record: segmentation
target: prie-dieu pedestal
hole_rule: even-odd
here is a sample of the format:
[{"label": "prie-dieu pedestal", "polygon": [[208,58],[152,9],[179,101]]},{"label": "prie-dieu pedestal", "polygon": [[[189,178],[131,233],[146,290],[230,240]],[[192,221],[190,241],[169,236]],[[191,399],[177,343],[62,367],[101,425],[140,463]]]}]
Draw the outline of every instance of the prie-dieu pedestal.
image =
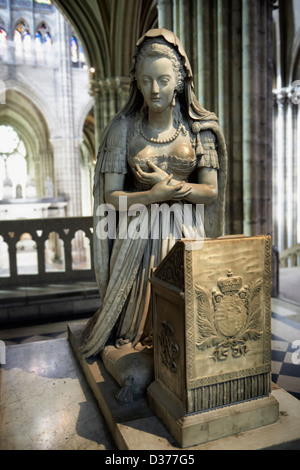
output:
[{"label": "prie-dieu pedestal", "polygon": [[273,423],[278,419],[278,403],[271,394],[271,239],[267,236],[246,237],[240,236],[198,241],[180,240],[173,248],[151,276],[153,309],[154,360],[155,380],[148,388],[148,400],[151,407],[181,447],[187,447]]}]

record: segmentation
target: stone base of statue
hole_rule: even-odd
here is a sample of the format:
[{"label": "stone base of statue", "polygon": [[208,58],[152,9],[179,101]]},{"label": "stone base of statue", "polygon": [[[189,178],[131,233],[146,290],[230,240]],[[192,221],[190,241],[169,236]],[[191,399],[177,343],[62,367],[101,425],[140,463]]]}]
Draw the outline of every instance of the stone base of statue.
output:
[{"label": "stone base of statue", "polygon": [[[154,412],[150,408],[146,396],[134,399],[132,405],[124,406],[114,397],[120,392],[120,386],[106,369],[99,355],[87,359],[83,359],[78,349],[78,338],[86,322],[79,322],[68,325],[69,340],[80,367],[93,393],[110,432],[118,449],[125,450],[163,451],[171,454],[181,448]],[[238,404],[219,408],[207,413],[200,413],[199,416],[214,414],[216,419],[209,424],[205,424],[202,429],[202,435],[205,439],[204,443],[189,447],[188,450],[243,450],[274,449],[298,450],[300,443],[300,401],[276,385],[272,384],[272,395],[275,403],[279,402],[280,417],[277,422],[268,426],[263,426],[244,432],[238,432],[241,423],[245,424],[245,419],[255,420],[255,425],[258,425],[258,414],[256,406],[265,398],[242,402]],[[228,426],[233,435],[218,439],[220,428],[228,432]],[[162,393],[157,399],[163,400]],[[235,414],[230,412],[235,409]],[[167,404],[165,409],[169,409]],[[155,390],[153,385],[153,394]]]},{"label": "stone base of statue", "polygon": [[242,236],[196,241],[183,240],[178,242],[155,271],[151,279],[152,287],[153,315],[154,358],[155,381],[148,387],[148,398],[150,406],[181,447],[187,447],[276,422],[279,414],[277,401],[271,396],[271,241],[269,236],[246,237]]},{"label": "stone base of statue", "polygon": [[272,396],[251,400],[228,406],[213,409],[209,411],[198,413],[185,414],[180,407],[176,406],[174,401],[170,401],[170,396],[155,382],[148,388],[148,400],[150,407],[154,412],[158,418],[165,426],[176,441],[179,446],[183,448],[189,448],[196,445],[234,435],[276,422],[279,414],[279,408],[277,400]]}]

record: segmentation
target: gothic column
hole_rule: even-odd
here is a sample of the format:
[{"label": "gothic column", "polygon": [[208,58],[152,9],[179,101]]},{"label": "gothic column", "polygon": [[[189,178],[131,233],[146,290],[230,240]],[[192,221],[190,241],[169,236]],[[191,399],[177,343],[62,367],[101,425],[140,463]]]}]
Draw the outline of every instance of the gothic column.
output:
[{"label": "gothic column", "polygon": [[172,29],[173,25],[173,17],[172,0],[158,0],[157,4],[158,12],[158,21],[159,25],[164,25],[163,27],[167,29]]},{"label": "gothic column", "polygon": [[170,2],[159,1],[159,27],[169,27],[179,36],[190,59],[194,75],[196,94],[201,104],[218,115],[227,144],[229,161],[228,176],[226,218],[225,233],[242,233],[246,235],[271,234],[272,230],[272,64],[272,2],[257,0],[246,1],[242,0],[195,0],[172,0],[172,26],[169,18]]},{"label": "gothic column", "polygon": [[296,212],[295,216],[295,220],[299,222],[296,228],[296,239],[299,240],[300,238],[300,104],[299,102],[295,109],[296,118],[295,121],[296,147],[296,151],[294,156],[296,161],[296,183],[295,181],[296,187],[296,197],[297,205],[295,211]]},{"label": "gothic column", "polygon": [[128,95],[130,82],[129,77],[116,77],[112,78],[108,78],[104,80],[91,80],[90,85],[90,93],[94,98],[95,135],[95,148],[97,154],[101,142],[104,129],[110,121],[121,109],[125,103]]},{"label": "gothic column", "polygon": [[299,191],[300,166],[299,161],[300,155],[298,137],[300,129],[300,116],[299,105],[295,105],[293,101],[293,89],[288,87],[281,87],[283,88],[273,90],[274,102],[273,162],[273,210],[274,242],[280,252],[296,244],[298,240],[298,232],[300,189]]},{"label": "gothic column", "polygon": [[44,179],[40,178],[40,176],[43,172],[41,169],[41,161],[39,157],[34,156],[32,160],[32,164],[34,169],[33,173],[35,176],[34,180],[35,184],[36,191],[37,197],[43,197],[43,193]]},{"label": "gothic column", "polygon": [[52,135],[50,141],[53,147],[53,154],[56,196],[65,195],[68,201],[67,216],[81,216],[81,185],[80,162],[80,148],[76,145],[76,141],[74,133],[74,112],[72,102],[72,79],[71,60],[69,47],[70,41],[70,31],[62,17],[58,15],[58,30],[59,40],[60,67],[56,73],[57,99],[59,104],[57,108],[60,111],[57,117],[57,127],[56,134]]},{"label": "gothic column", "polygon": [[243,74],[243,203],[244,234],[251,235],[262,233],[272,233],[271,211],[272,207],[272,144],[271,140],[272,136],[271,126],[272,118],[272,62],[270,62],[271,53],[272,3],[256,1],[248,2],[243,1],[242,6],[242,19],[243,31],[242,38],[243,56],[242,60]]},{"label": "gothic column", "polygon": [[279,251],[289,248],[299,242],[300,232],[299,220],[300,216],[300,151],[299,147],[300,123],[299,70],[299,44],[295,43],[295,49],[290,58],[285,54],[289,47],[289,40],[293,38],[286,35],[286,29],[290,25],[288,16],[289,6],[284,2],[274,2],[273,21],[275,50],[274,63],[276,68],[274,78],[274,126],[273,153],[274,167],[273,178],[274,182],[273,193],[273,207],[274,239]]},{"label": "gothic column", "polygon": [[45,183],[48,177],[49,178],[50,178],[53,183],[54,181],[53,156],[51,150],[47,144],[46,146],[40,147],[39,151],[40,155],[41,166],[40,167],[40,172],[39,174],[42,181],[42,196],[45,197],[46,192]]},{"label": "gothic column", "polygon": [[8,42],[8,63],[10,64],[14,64],[14,57],[15,53],[14,52],[14,32],[12,28],[12,9],[11,0],[7,0],[7,10],[8,14],[7,23],[8,27],[7,36]]},{"label": "gothic column", "polygon": [[285,153],[285,143],[286,135],[284,123],[285,119],[287,100],[287,94],[282,90],[279,92],[274,90],[274,122],[273,145],[275,150],[273,157],[273,179],[274,183],[273,188],[273,214],[274,236],[274,242],[280,252],[285,245],[284,222],[284,208],[285,174],[285,161],[284,157]]}]

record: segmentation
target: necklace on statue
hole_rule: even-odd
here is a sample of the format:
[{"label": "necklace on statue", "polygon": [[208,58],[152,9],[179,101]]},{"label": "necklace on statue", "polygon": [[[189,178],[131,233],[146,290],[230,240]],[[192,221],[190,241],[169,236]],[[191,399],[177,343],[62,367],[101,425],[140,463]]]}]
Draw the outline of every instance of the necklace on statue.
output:
[{"label": "necklace on statue", "polygon": [[165,144],[174,141],[178,136],[182,128],[182,124],[180,123],[177,129],[174,134],[170,137],[165,139],[161,139],[147,136],[144,132],[142,128],[142,122],[139,127],[139,131],[141,136],[147,141],[157,144]]}]

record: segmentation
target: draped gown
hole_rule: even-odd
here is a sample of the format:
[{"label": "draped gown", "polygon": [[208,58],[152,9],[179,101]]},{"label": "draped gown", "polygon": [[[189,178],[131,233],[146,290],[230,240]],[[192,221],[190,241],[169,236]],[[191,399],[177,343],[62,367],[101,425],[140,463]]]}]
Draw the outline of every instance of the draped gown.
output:
[{"label": "draped gown", "polygon": [[[168,237],[162,238],[161,215],[158,210],[154,223],[157,237],[152,237],[153,223],[151,216],[151,207],[148,206],[148,223],[146,236],[135,239],[129,236],[123,240],[117,235],[114,240],[99,240],[94,229],[95,269],[102,301],[102,305],[87,324],[82,336],[81,354],[86,357],[99,353],[110,341],[118,348],[128,345],[134,347],[138,344],[151,344],[151,317],[149,313],[150,297],[150,285],[149,278],[152,269],[158,266],[161,261],[173,246],[178,238],[192,238],[195,231],[195,216],[190,227],[175,217],[170,219]],[[207,121],[200,125],[200,132],[193,133],[188,123],[184,122],[179,136],[172,142],[165,144],[148,143],[140,134],[141,116],[128,118],[123,116],[110,130],[98,159],[95,177],[94,204],[94,222],[96,226],[100,219],[97,215],[97,206],[105,203],[104,190],[104,173],[117,173],[125,175],[126,191],[140,191],[149,189],[146,185],[137,180],[134,169],[137,162],[143,171],[150,171],[147,162],[151,161],[179,181],[192,181],[200,167],[214,168],[218,170],[219,199],[205,213],[205,226],[206,236],[213,237],[221,235],[224,200],[226,151],[224,139],[217,123]],[[127,215],[128,227],[137,216]],[[188,202],[183,200],[175,203],[181,207]]]}]

